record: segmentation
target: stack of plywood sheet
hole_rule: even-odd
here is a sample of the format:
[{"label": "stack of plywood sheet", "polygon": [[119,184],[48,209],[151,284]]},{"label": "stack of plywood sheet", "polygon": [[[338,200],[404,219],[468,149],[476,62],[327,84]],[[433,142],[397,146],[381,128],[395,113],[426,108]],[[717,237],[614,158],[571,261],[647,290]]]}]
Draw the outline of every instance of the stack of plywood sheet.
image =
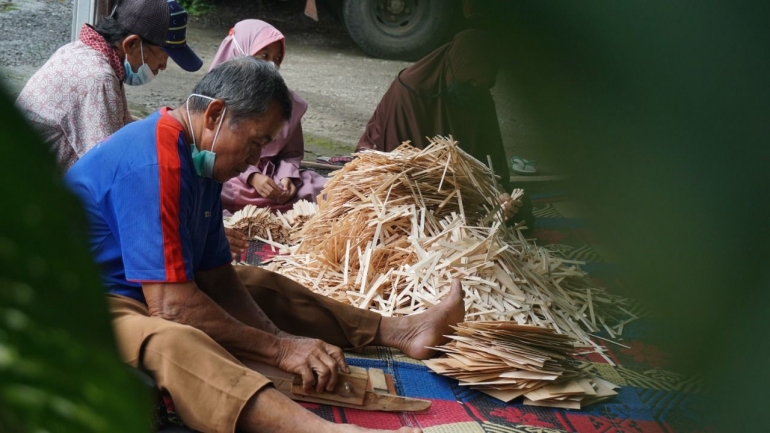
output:
[{"label": "stack of plywood sheet", "polygon": [[442,357],[425,361],[426,365],[435,372],[459,380],[461,386],[473,388],[506,402],[522,396],[525,404],[529,405],[579,409],[593,403],[607,399],[617,394],[614,390],[618,386],[595,376],[585,374],[573,365],[570,356],[579,342],[573,338],[543,327],[516,324],[508,321],[500,322],[466,322],[455,327],[456,335],[450,335],[452,342],[434,349],[446,354]]},{"label": "stack of plywood sheet", "polygon": [[359,153],[356,159],[334,173],[322,193],[326,200],[319,201],[320,210],[292,237],[293,246],[285,246],[287,254],[276,256],[267,268],[287,276],[320,293],[346,303],[392,316],[418,313],[439,302],[448,293],[452,278],[459,278],[465,290],[466,320],[509,320],[519,324],[539,325],[573,337],[600,350],[588,334],[604,330],[612,338],[621,333],[624,325],[635,318],[626,301],[595,286],[579,267],[580,263],[563,259],[525,239],[517,228],[508,227],[501,220],[502,208],[493,174],[486,166],[463,151],[450,139],[438,137],[427,148],[420,150],[405,144],[390,153],[371,151]]}]

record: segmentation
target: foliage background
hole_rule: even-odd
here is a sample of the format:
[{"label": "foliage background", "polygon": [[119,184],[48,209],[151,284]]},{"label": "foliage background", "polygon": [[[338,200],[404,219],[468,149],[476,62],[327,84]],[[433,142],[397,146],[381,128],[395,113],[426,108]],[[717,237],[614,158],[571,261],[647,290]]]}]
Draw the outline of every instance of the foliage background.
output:
[{"label": "foliage background", "polygon": [[179,0],[179,4],[191,15],[200,15],[211,11],[216,5],[216,0]]}]

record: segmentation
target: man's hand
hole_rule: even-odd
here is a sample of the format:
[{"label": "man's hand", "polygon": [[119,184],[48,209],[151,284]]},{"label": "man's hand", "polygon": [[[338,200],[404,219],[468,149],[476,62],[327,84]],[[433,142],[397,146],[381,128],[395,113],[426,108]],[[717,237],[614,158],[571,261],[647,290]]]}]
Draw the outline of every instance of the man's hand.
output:
[{"label": "man's hand", "polygon": [[341,349],[317,339],[292,336],[279,338],[279,356],[276,366],[282,370],[300,375],[303,382],[303,388],[306,392],[315,386],[316,392],[321,392],[325,389],[330,392],[335,388],[338,377],[338,370],[346,373],[350,372]]},{"label": "man's hand", "polygon": [[502,208],[504,212],[505,220],[512,218],[517,213],[522,205],[522,200],[512,200],[511,196],[506,193],[502,193],[498,198],[502,204]]},{"label": "man's hand", "polygon": [[254,173],[249,178],[249,183],[257,192],[261,196],[276,201],[284,194],[284,190],[269,177],[258,173]]},{"label": "man's hand", "polygon": [[242,253],[248,248],[248,241],[247,237],[243,234],[235,230],[229,228],[225,228],[225,234],[228,240],[232,257],[235,259],[239,258]]},{"label": "man's hand", "polygon": [[290,199],[294,197],[297,191],[295,185],[289,177],[281,179],[281,186],[283,187],[283,191],[282,195],[277,198],[276,201],[281,204],[287,203]]}]

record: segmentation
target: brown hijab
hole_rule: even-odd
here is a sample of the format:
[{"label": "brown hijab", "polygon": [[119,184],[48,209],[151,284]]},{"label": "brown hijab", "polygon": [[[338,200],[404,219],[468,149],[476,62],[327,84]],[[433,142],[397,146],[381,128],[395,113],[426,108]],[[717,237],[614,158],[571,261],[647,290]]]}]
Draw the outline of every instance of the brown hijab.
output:
[{"label": "brown hijab", "polygon": [[357,145],[357,150],[370,149],[391,151],[407,140],[411,140],[412,145],[422,148],[428,144],[427,137],[452,135],[464,150],[486,164],[488,155],[492,157],[495,173],[501,176],[504,184],[508,183],[509,173],[493,99],[489,91],[494,85],[498,64],[484,33],[477,30],[466,30],[456,35],[452,41],[437,49],[399,74],[381,100]]}]

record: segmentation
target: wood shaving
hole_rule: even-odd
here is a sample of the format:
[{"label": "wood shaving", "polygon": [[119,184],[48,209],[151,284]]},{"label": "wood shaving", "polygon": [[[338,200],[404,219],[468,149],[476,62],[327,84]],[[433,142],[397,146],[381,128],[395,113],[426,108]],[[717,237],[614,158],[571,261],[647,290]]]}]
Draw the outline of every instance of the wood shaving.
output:
[{"label": "wood shaving", "polygon": [[249,204],[231,216],[224,219],[225,227],[233,229],[247,236],[249,240],[265,239],[280,244],[290,242],[291,238],[318,210],[318,206],[314,203],[304,200],[298,200],[287,213],[273,212],[270,208],[258,207]]},{"label": "wood shaving", "polygon": [[506,402],[523,396],[524,405],[555,407],[569,409],[580,409],[590,404],[602,401],[617,395],[615,390],[618,386],[599,377],[585,373],[570,360],[570,356],[579,342],[570,336],[557,334],[553,329],[527,325],[518,325],[511,322],[466,322],[454,327],[456,331],[448,344],[433,348],[445,354],[441,357],[425,361],[426,365],[436,373],[457,379],[460,385],[475,389]]},{"label": "wood shaving", "polygon": [[[365,151],[332,175],[319,198],[319,209],[288,242],[278,241],[274,231],[272,240],[284,244],[283,254],[275,257],[266,267],[293,279],[317,292],[342,302],[389,316],[416,314],[439,302],[448,294],[452,278],[459,278],[465,291],[466,321],[511,321],[520,325],[537,325],[574,338],[586,346],[596,347],[588,334],[610,329],[618,336],[624,325],[636,317],[631,304],[626,300],[595,286],[575,261],[564,260],[524,238],[519,227],[509,228],[501,220],[500,191],[494,188],[493,175],[489,168],[462,150],[451,138],[437,137],[422,151],[406,143],[392,152]],[[520,197],[522,191],[514,191],[514,197]]]}]

